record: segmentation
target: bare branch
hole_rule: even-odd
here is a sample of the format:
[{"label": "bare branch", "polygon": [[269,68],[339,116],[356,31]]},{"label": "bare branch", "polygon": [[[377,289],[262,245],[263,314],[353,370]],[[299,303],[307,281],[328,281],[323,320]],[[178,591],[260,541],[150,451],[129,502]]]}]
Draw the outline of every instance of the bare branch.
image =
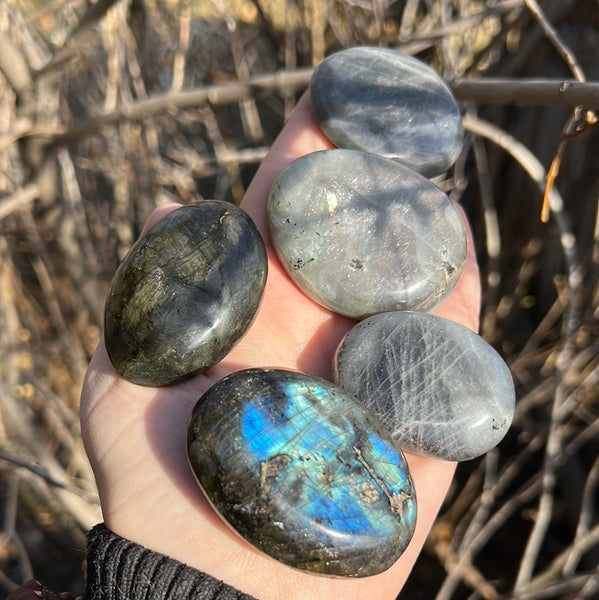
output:
[{"label": "bare branch", "polygon": [[574,110],[572,115],[566,124],[562,132],[554,157],[548,170],[546,187],[544,195],[541,213],[541,222],[548,222],[549,218],[549,192],[552,188],[557,177],[565,151],[566,145],[570,139],[581,133],[590,126],[596,124],[598,120],[594,111],[590,110],[584,111],[578,106]]},{"label": "bare branch", "polygon": [[[82,125],[56,137],[50,145],[54,147],[72,144],[88,136],[96,133],[104,127],[115,125],[123,121],[144,119],[183,109],[195,108],[207,103],[215,106],[235,103],[261,94],[274,92],[288,94],[308,87],[313,69],[307,68],[293,71],[283,71],[273,74],[259,76],[247,81],[225,85],[215,85],[175,92],[170,91],[161,95],[156,95],[122,107],[116,111],[97,116]],[[562,80],[510,79],[488,79],[477,80],[458,79],[451,84],[456,97],[461,100],[469,100],[481,103],[572,107],[580,105],[599,108],[599,82],[583,83]]]},{"label": "bare branch", "polygon": [[[552,188],[549,192],[550,202],[560,233],[560,239],[568,269],[568,278],[569,294],[567,312],[564,322],[564,342],[558,356],[556,377],[557,384],[552,406],[551,419],[542,472],[542,491],[539,502],[538,515],[528,540],[515,585],[515,591],[522,591],[530,581],[540,549],[548,528],[553,504],[555,484],[555,471],[557,462],[562,449],[563,435],[561,424],[563,417],[560,410],[564,401],[565,393],[563,378],[563,370],[571,359],[572,341],[578,319],[576,304],[576,298],[580,285],[580,268],[577,256],[575,241],[567,216],[563,213],[563,202],[556,189]],[[467,116],[464,122],[466,129],[489,138],[512,154],[527,171],[540,188],[544,189],[544,169],[534,155],[526,148],[511,136],[492,125],[478,119]]]},{"label": "bare branch", "polygon": [[189,46],[190,38],[191,13],[189,0],[182,0],[180,8],[179,43],[173,62],[171,89],[174,91],[178,91],[182,89],[184,81],[186,60],[186,56]]},{"label": "bare branch", "polygon": [[521,79],[486,78],[482,79],[457,79],[450,83],[456,97],[460,100],[468,100],[479,103],[488,104],[526,106],[548,106],[570,108],[581,106],[588,108],[599,108],[599,82],[580,82],[571,80],[555,79]]},{"label": "bare branch", "polygon": [[44,469],[21,458],[8,452],[4,449],[0,447],[0,459],[11,464],[16,467],[23,468],[44,480],[45,482],[54,487],[60,488],[86,499],[91,503],[98,504],[97,496],[79,488],[64,482],[58,480]]},{"label": "bare branch", "polygon": [[59,134],[65,133],[68,130],[63,126],[56,124],[33,125],[31,120],[27,118],[20,118],[15,121],[10,131],[0,138],[0,152],[12,144],[26,137],[45,137],[52,138]]},{"label": "bare branch", "polygon": [[577,538],[574,545],[570,546],[560,553],[544,571],[529,583],[527,587],[521,590],[522,593],[538,591],[543,589],[550,583],[556,580],[556,576],[561,573],[567,563],[572,551],[579,552],[580,556],[599,543],[599,524]]},{"label": "bare branch", "polygon": [[574,76],[580,82],[584,82],[586,78],[583,71],[574,54],[566,44],[561,39],[559,35],[547,18],[536,0],[525,0],[526,5],[540,25],[547,37],[568,65]]},{"label": "bare branch", "polygon": [[594,500],[596,491],[599,484],[599,457],[597,457],[589,471],[586,482],[584,487],[580,512],[574,540],[569,553],[564,562],[562,570],[566,575],[573,575],[583,553],[580,548],[578,543],[589,530],[592,517],[594,510]]},{"label": "bare branch", "polygon": [[16,47],[6,33],[0,31],[0,71],[4,76],[10,86],[14,91],[18,97],[22,97],[30,87],[32,82],[30,68],[22,53]]},{"label": "bare branch", "polygon": [[489,169],[487,156],[483,141],[475,136],[472,147],[477,171],[477,179],[479,187],[485,230],[486,249],[488,260],[488,270],[485,293],[485,311],[482,320],[482,334],[488,339],[496,334],[495,330],[496,324],[496,310],[499,299],[499,287],[501,280],[500,258],[501,250],[501,237],[499,220],[494,199],[494,193],[489,174]]},{"label": "bare branch", "polygon": [[90,28],[93,24],[102,19],[108,11],[118,0],[99,0],[92,4],[88,3],[88,7],[86,12],[81,19],[73,31],[71,35],[72,38],[78,36],[83,32]]},{"label": "bare branch", "polygon": [[7,217],[8,215],[27,207],[40,196],[40,191],[36,183],[30,183],[30,184],[18,190],[16,193],[9,197],[0,199],[0,221]]},{"label": "bare branch", "polygon": [[182,109],[195,108],[207,103],[214,106],[234,103],[264,92],[287,92],[305,88],[308,84],[313,69],[303,69],[292,72],[281,72],[270,75],[260,76],[246,82],[227,85],[216,85],[176,92],[168,92],[161,95],[157,95],[123,107],[116,111],[98,116],[77,128],[55,138],[51,146],[69,145],[97,132],[105,126],[111,126],[126,120],[136,120],[148,118]]},{"label": "bare branch", "polygon": [[[521,165],[531,178],[537,185],[542,194],[545,187],[545,170],[540,162],[528,148],[522,144],[512,136],[494,125],[471,115],[464,116],[464,125],[465,129],[477,135],[487,138],[505,150]],[[563,201],[558,191],[552,188],[550,196],[550,204],[554,213],[561,214],[563,207]]]},{"label": "bare branch", "polygon": [[76,53],[75,48],[91,27],[95,23],[103,18],[107,12],[118,0],[99,0],[93,4],[88,3],[88,9],[72,32],[67,40],[56,52],[52,57],[49,62],[36,72],[36,76],[45,74],[57,68],[74,57]]},{"label": "bare branch", "polygon": [[[544,13],[537,0],[524,0],[527,6],[541,27],[546,36],[567,64],[578,82],[586,82],[586,76],[574,53],[559,35]],[[546,187],[541,214],[541,220],[546,223],[549,218],[549,211],[548,194],[558,174],[567,141],[571,135],[571,131],[578,122],[585,121],[592,125],[598,121],[593,112],[583,113],[581,105],[577,105],[573,114],[564,129],[548,173]]]}]

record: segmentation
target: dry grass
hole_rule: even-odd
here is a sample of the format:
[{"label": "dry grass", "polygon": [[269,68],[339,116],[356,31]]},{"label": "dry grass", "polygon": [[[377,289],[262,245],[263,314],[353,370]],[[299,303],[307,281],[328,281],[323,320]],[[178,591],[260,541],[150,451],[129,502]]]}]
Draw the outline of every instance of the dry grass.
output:
[{"label": "dry grass", "polygon": [[[185,202],[200,196],[239,201],[256,168],[306,84],[310,67],[336,49],[362,43],[397,47],[430,62],[446,79],[508,77],[515,97],[524,98],[523,78],[598,79],[599,11],[591,0],[545,2],[541,8],[532,0],[381,0],[232,1],[97,1],[98,15],[86,15],[84,1],[51,2],[6,0],[0,4],[0,146],[0,554],[0,593],[8,592],[33,573],[55,587],[80,592],[82,582],[81,560],[86,530],[100,518],[95,486],[81,443],[77,413],[79,391],[86,364],[100,336],[103,298],[113,272],[153,207],[172,198]],[[402,599],[487,599],[596,598],[599,594],[599,343],[598,339],[599,249],[597,158],[599,138],[587,111],[546,106],[542,96],[529,108],[476,102],[462,95],[468,133],[464,152],[450,176],[438,183],[465,206],[474,225],[485,286],[482,333],[507,359],[517,384],[518,404],[513,428],[500,447],[478,460],[463,465]],[[553,210],[548,224],[540,221],[545,173],[552,163],[558,168],[550,200]],[[149,102],[167,92],[181,101],[179,111],[166,110],[170,104]],[[191,106],[180,100],[182,92],[197,90]],[[234,86],[248,80],[257,85]]]}]

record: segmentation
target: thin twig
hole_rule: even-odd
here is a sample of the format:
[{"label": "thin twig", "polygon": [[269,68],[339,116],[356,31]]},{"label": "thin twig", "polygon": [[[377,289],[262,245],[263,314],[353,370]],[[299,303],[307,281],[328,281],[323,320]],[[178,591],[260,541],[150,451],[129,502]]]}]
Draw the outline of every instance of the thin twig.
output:
[{"label": "thin twig", "polygon": [[92,4],[88,3],[87,10],[71,33],[69,37],[65,42],[45,65],[35,73],[35,77],[39,77],[57,69],[66,62],[72,59],[76,54],[75,48],[86,35],[94,24],[103,18],[108,11],[118,0],[99,0]]},{"label": "thin twig", "polygon": [[419,4],[419,0],[407,0],[405,7],[402,14],[402,18],[400,24],[398,37],[400,41],[409,40],[413,37],[414,26],[416,19]]},{"label": "thin twig", "polygon": [[[512,136],[494,125],[479,118],[469,115],[465,115],[463,120],[465,129],[477,135],[487,138],[508,152],[524,169],[535,183],[542,194],[545,189],[545,183],[546,173],[541,163],[528,148],[521,143]],[[550,193],[550,205],[555,214],[562,215],[563,201],[560,194],[556,189],[552,189]]]},{"label": "thin twig", "polygon": [[17,95],[22,97],[30,88],[32,82],[30,69],[28,64],[20,50],[15,46],[9,36],[5,33],[0,31],[0,71],[6,79],[9,85]]},{"label": "thin twig", "polygon": [[521,506],[530,501],[538,494],[540,485],[540,476],[534,476],[509,497],[503,505],[494,512],[468,544],[468,549],[461,553],[458,560],[440,588],[434,600],[449,599],[460,580],[461,569],[471,562],[476,554]]},{"label": "thin twig", "polygon": [[94,494],[58,480],[44,469],[16,456],[1,448],[0,449],[0,459],[19,468],[23,468],[40,478],[50,485],[67,491],[81,497],[94,504],[99,504],[98,497]]},{"label": "thin twig", "polygon": [[583,71],[574,54],[561,38],[553,26],[547,18],[536,0],[524,0],[527,6],[543,30],[546,36],[568,65],[576,80],[583,83],[586,79]]},{"label": "thin twig", "polygon": [[[581,281],[580,266],[577,257],[575,239],[566,216],[563,212],[563,202],[556,189],[549,191],[551,204],[560,232],[560,238],[568,270],[569,301],[564,321],[563,345],[559,352],[556,368],[556,389],[552,406],[550,423],[541,478],[542,485],[537,517],[527,543],[514,588],[516,592],[525,589],[531,578],[538,555],[550,521],[556,480],[555,472],[562,448],[563,432],[561,426],[563,415],[561,409],[566,397],[563,374],[571,359],[572,351],[572,340],[578,321],[577,296]],[[544,169],[538,160],[526,147],[502,130],[471,115],[465,115],[464,126],[469,131],[488,138],[511,154],[525,169],[540,189],[544,190]]]},{"label": "thin twig", "polygon": [[[56,136],[49,146],[53,147],[73,144],[107,126],[112,126],[124,121],[144,119],[187,108],[196,108],[207,103],[214,106],[230,104],[264,93],[278,92],[284,95],[307,86],[313,70],[308,68],[259,76],[245,82],[223,85],[215,85],[158,95],[121,107],[114,111],[97,116],[61,135]],[[453,89],[458,99],[497,104],[564,106],[586,105],[590,107],[599,107],[599,82],[579,84],[562,80],[536,80],[500,79],[469,80],[465,79],[452,82]],[[502,94],[494,95],[489,90],[502,90]]]},{"label": "thin twig", "polygon": [[280,72],[275,74],[260,76],[246,82],[226,85],[217,85],[176,92],[169,92],[151,97],[119,108],[115,111],[98,116],[62,135],[56,137],[50,145],[55,146],[69,145],[75,143],[88,136],[96,133],[104,127],[115,125],[124,121],[132,121],[149,118],[187,108],[196,108],[208,103],[214,106],[236,103],[245,98],[249,98],[255,93],[275,92],[284,93],[290,90],[302,89],[307,86],[313,69],[302,69],[292,72]]},{"label": "thin twig", "polygon": [[586,598],[597,598],[597,594],[599,591],[599,566],[595,573],[591,575],[585,583],[578,596],[578,600],[583,600]]},{"label": "thin twig", "polygon": [[460,544],[452,543],[459,547],[454,552],[458,559],[454,568],[450,571],[438,592],[435,600],[449,600],[460,581],[462,566],[471,563],[477,553],[491,538],[521,504],[531,499],[538,490],[540,479],[537,473],[521,487],[521,491],[512,496],[490,516],[492,500],[501,496],[510,484],[521,473],[524,466],[542,445],[544,438],[540,433],[531,439],[522,451],[513,458],[512,462],[505,467],[501,475],[497,480],[473,506],[463,520],[469,522]]},{"label": "thin twig", "polygon": [[488,161],[483,142],[478,136],[473,139],[473,149],[477,172],[477,182],[479,187],[485,230],[485,238],[488,261],[488,270],[485,294],[485,311],[482,321],[482,333],[487,340],[492,339],[495,334],[497,311],[498,293],[501,280],[500,260],[501,246],[501,238],[498,215],[495,206],[492,186],[490,181]]},{"label": "thin twig", "polygon": [[[576,237],[572,232],[568,218],[563,212],[563,204],[560,199],[559,206],[551,203],[560,233],[560,240],[568,273],[568,305],[565,313],[563,325],[562,346],[559,351],[556,363],[556,389],[552,405],[549,429],[542,471],[542,491],[539,502],[538,513],[526,546],[514,588],[516,592],[525,588],[532,576],[537,559],[551,519],[556,481],[556,467],[560,458],[564,433],[561,425],[564,417],[562,409],[566,396],[564,374],[572,358],[573,350],[573,338],[580,319],[578,301],[578,294],[582,279],[581,270],[576,247]],[[548,193],[549,197],[558,194],[553,186]]]},{"label": "thin twig", "polygon": [[[580,272],[573,240],[571,248],[563,246],[569,273],[569,301],[563,324],[563,341],[556,363],[556,389],[552,405],[548,437],[542,471],[542,490],[538,507],[538,513],[526,546],[514,587],[516,592],[526,589],[532,577],[537,560],[550,523],[554,501],[554,493],[556,482],[556,468],[561,459],[564,433],[562,426],[564,415],[563,406],[567,398],[565,388],[564,374],[572,359],[573,351],[573,338],[579,321],[578,308],[578,293],[580,286]],[[570,238],[571,234],[562,231],[561,238]]]},{"label": "thin twig", "polygon": [[[578,123],[594,124],[597,120],[594,114],[581,111],[581,105],[577,105],[560,138],[557,149],[547,174],[546,189],[544,194],[541,212],[541,222],[549,222],[549,209],[548,194],[553,187],[559,171],[567,142],[570,137],[581,132],[582,128]],[[586,77],[582,68],[571,49],[561,38],[546,16],[536,0],[525,0],[527,6],[538,22],[549,40],[568,65],[576,80],[581,83],[586,82]]]},{"label": "thin twig", "polygon": [[27,580],[33,578],[33,567],[28,552],[19,535],[16,526],[18,510],[20,477],[15,473],[13,473],[8,485],[7,496],[5,499],[5,508],[3,533],[11,542],[19,558],[19,563],[22,580]]},{"label": "thin twig", "polygon": [[567,142],[572,138],[580,134],[588,127],[597,123],[597,117],[594,112],[590,110],[584,111],[579,106],[574,109],[573,114],[568,121],[561,134],[557,149],[546,176],[546,184],[540,217],[541,221],[545,223],[549,221],[549,193],[553,186],[558,175]]},{"label": "thin twig", "polygon": [[520,106],[548,106],[570,108],[581,106],[588,108],[599,108],[599,82],[587,82],[583,83],[566,79],[525,79],[495,78],[488,77],[479,79],[466,78],[457,79],[450,83],[454,93],[459,100],[469,100],[477,103]]},{"label": "thin twig", "polygon": [[488,520],[489,514],[496,498],[497,483],[496,479],[497,457],[497,451],[492,451],[485,456],[485,478],[481,495],[479,508],[470,523],[464,535],[463,541],[457,549],[453,549],[455,538],[451,544],[446,543],[446,549],[443,545],[434,547],[436,554],[443,562],[448,575],[437,595],[435,600],[449,600],[457,584],[460,580],[472,588],[477,590],[485,600],[490,600],[498,598],[497,590],[487,581],[479,570],[474,567],[472,560],[475,554],[469,551],[468,544],[481,529]]},{"label": "thin twig", "polygon": [[[543,600],[552,599],[562,600],[565,598],[574,598],[580,600],[594,596],[585,595],[582,597],[581,593],[589,584],[597,586],[598,573],[591,573],[576,575],[564,580],[551,582],[539,589],[531,592],[526,591],[504,597],[502,600]],[[591,590],[594,594],[597,588]]]},{"label": "thin twig", "polygon": [[173,60],[171,90],[175,92],[179,91],[183,88],[185,74],[186,56],[189,47],[190,35],[191,13],[189,0],[182,0],[180,3],[179,36],[179,44]]},{"label": "thin twig", "polygon": [[29,119],[18,119],[10,130],[4,136],[0,138],[0,152],[15,142],[28,137],[46,137],[51,139],[57,135],[64,134],[68,129],[64,126],[56,124],[33,125]]},{"label": "thin twig", "polygon": [[226,189],[230,189],[234,200],[237,204],[241,202],[244,192],[243,186],[241,182],[241,171],[238,163],[223,160],[220,156],[228,154],[228,145],[223,135],[214,111],[209,107],[205,107],[200,113],[201,118],[206,128],[207,133],[213,145],[214,150],[217,163],[223,167],[219,174],[221,175],[226,173],[227,177],[225,178],[220,177],[217,183],[217,196],[226,193]]},{"label": "thin twig", "polygon": [[[555,580],[558,575],[562,572],[571,554],[572,548],[570,546],[562,551],[543,572],[534,579],[527,583],[526,587],[522,587],[522,589],[515,589],[516,593],[520,592],[522,594],[537,591],[543,589],[546,585]],[[599,524],[598,524],[576,540],[576,551],[582,555],[587,551],[599,543]]]},{"label": "thin twig", "polygon": [[[125,50],[127,61],[127,66],[133,85],[137,99],[146,99],[148,95],[144,81],[138,55],[136,51],[137,49],[135,38],[127,22],[125,15],[122,13],[120,26],[123,32],[120,37],[124,39],[125,43]],[[159,136],[154,123],[150,121],[145,128],[146,140],[150,151],[155,155],[159,155]],[[183,72],[186,67],[183,66]]]},{"label": "thin twig", "polygon": [[[247,140],[251,142],[255,142],[264,140],[264,133],[257,104],[255,98],[251,97],[240,101],[239,106],[244,134]],[[236,38],[231,41],[232,55],[238,81],[246,81],[250,79],[251,75],[245,45],[241,43]],[[290,112],[295,102],[295,96],[292,94],[285,98],[286,115],[288,108]]]},{"label": "thin twig", "polygon": [[30,204],[40,196],[40,192],[36,183],[31,183],[19,190],[11,196],[4,198],[0,198],[0,222],[9,215],[15,212],[28,208]]},{"label": "thin twig", "polygon": [[573,543],[570,549],[570,552],[565,561],[562,570],[565,575],[573,575],[582,555],[579,544],[579,540],[588,532],[592,517],[596,508],[594,499],[599,481],[599,457],[597,457],[589,472],[585,483],[577,527]]}]

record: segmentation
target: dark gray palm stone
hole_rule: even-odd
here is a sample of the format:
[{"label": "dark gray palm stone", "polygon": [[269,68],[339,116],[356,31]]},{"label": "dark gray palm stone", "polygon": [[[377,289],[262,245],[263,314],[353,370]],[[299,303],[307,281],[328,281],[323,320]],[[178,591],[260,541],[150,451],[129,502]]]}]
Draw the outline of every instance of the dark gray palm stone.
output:
[{"label": "dark gray palm stone", "polygon": [[334,378],[341,386],[360,400],[380,418],[400,447],[413,452],[455,461],[469,460],[483,454],[498,444],[506,433],[512,421],[515,398],[513,380],[507,367],[497,352],[477,334],[456,323],[430,314],[403,312],[391,312],[370,316],[350,330],[338,348],[334,361]]},{"label": "dark gray palm stone", "polygon": [[317,302],[338,313],[357,318],[384,311],[397,310],[431,310],[444,300],[456,285],[464,264],[466,253],[466,235],[461,217],[447,196],[423,177],[400,164],[376,155],[350,150],[335,149],[309,154],[293,162],[279,176],[272,187],[267,206],[268,220],[273,244],[283,266],[299,288]]},{"label": "dark gray palm stone", "polygon": [[131,249],[119,267],[112,282],[105,305],[105,342],[110,359],[120,375],[134,383],[151,386],[162,386],[207,369],[219,362],[232,348],[249,327],[259,306],[267,276],[267,261],[263,241],[250,218],[240,209],[230,203],[218,201],[202,201],[171,212],[151,228]]},{"label": "dark gray palm stone", "polygon": [[355,47],[335,54],[324,60],[315,70],[310,85],[310,95],[313,114],[324,132],[337,147],[350,148],[371,152],[392,158],[429,177],[443,173],[455,162],[462,148],[463,130],[460,109],[450,90],[437,73],[419,60],[390,49],[367,47]]},{"label": "dark gray palm stone", "polygon": [[416,521],[416,500],[410,475],[403,455],[377,419],[358,402],[332,383],[300,373],[277,370],[251,369],[234,373],[220,381],[207,391],[194,408],[189,425],[187,445],[189,461],[200,485],[216,510],[240,535],[262,552],[292,567],[315,573],[348,577],[365,577],[384,571],[396,561],[411,539]]}]

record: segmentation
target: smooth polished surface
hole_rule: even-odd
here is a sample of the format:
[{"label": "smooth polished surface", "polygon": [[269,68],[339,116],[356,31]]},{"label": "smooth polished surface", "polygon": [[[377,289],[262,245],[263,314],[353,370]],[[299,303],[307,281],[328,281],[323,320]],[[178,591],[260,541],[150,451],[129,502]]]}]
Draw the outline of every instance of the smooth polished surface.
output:
[{"label": "smooth polished surface", "polygon": [[410,476],[402,452],[396,448],[379,422],[355,400],[331,383],[315,377],[287,371],[252,369],[235,373],[217,383],[199,401],[193,411],[188,432],[188,453],[191,466],[203,490],[215,508],[234,529],[259,550],[290,566],[315,573],[349,577],[364,577],[384,571],[396,561],[411,539],[416,519],[416,502]]},{"label": "smooth polished surface", "polygon": [[350,148],[371,152],[392,158],[429,177],[443,173],[455,162],[462,148],[463,136],[461,113],[451,91],[435,71],[417,59],[393,50],[369,47],[355,47],[331,55],[316,68],[310,84],[310,96],[313,113],[324,132],[337,147]]},{"label": "smooth polished surface", "polygon": [[133,246],[115,274],[105,305],[105,340],[109,356],[119,374],[134,383],[152,386],[166,385],[195,373],[206,370],[221,360],[231,349],[251,324],[260,303],[267,275],[267,261],[263,241],[251,220],[242,210],[229,203],[217,201],[203,201],[171,212],[154,226]]},{"label": "smooth polished surface", "polygon": [[506,365],[499,355],[487,342],[470,330],[451,321],[423,313],[395,312],[375,315],[359,323],[346,335],[337,352],[334,364],[334,378],[341,386],[360,400],[380,418],[401,448],[418,453],[456,461],[468,460],[483,454],[498,444],[506,433],[512,421],[515,400],[513,380]]},{"label": "smooth polished surface", "polygon": [[456,285],[464,264],[466,253],[466,235],[462,220],[447,196],[423,177],[396,162],[371,154],[349,150],[334,149],[310,154],[296,160],[279,175],[270,192],[267,211],[272,240],[282,265],[299,288],[316,301],[335,312],[359,319],[378,312],[394,310],[430,311],[446,298]]}]

